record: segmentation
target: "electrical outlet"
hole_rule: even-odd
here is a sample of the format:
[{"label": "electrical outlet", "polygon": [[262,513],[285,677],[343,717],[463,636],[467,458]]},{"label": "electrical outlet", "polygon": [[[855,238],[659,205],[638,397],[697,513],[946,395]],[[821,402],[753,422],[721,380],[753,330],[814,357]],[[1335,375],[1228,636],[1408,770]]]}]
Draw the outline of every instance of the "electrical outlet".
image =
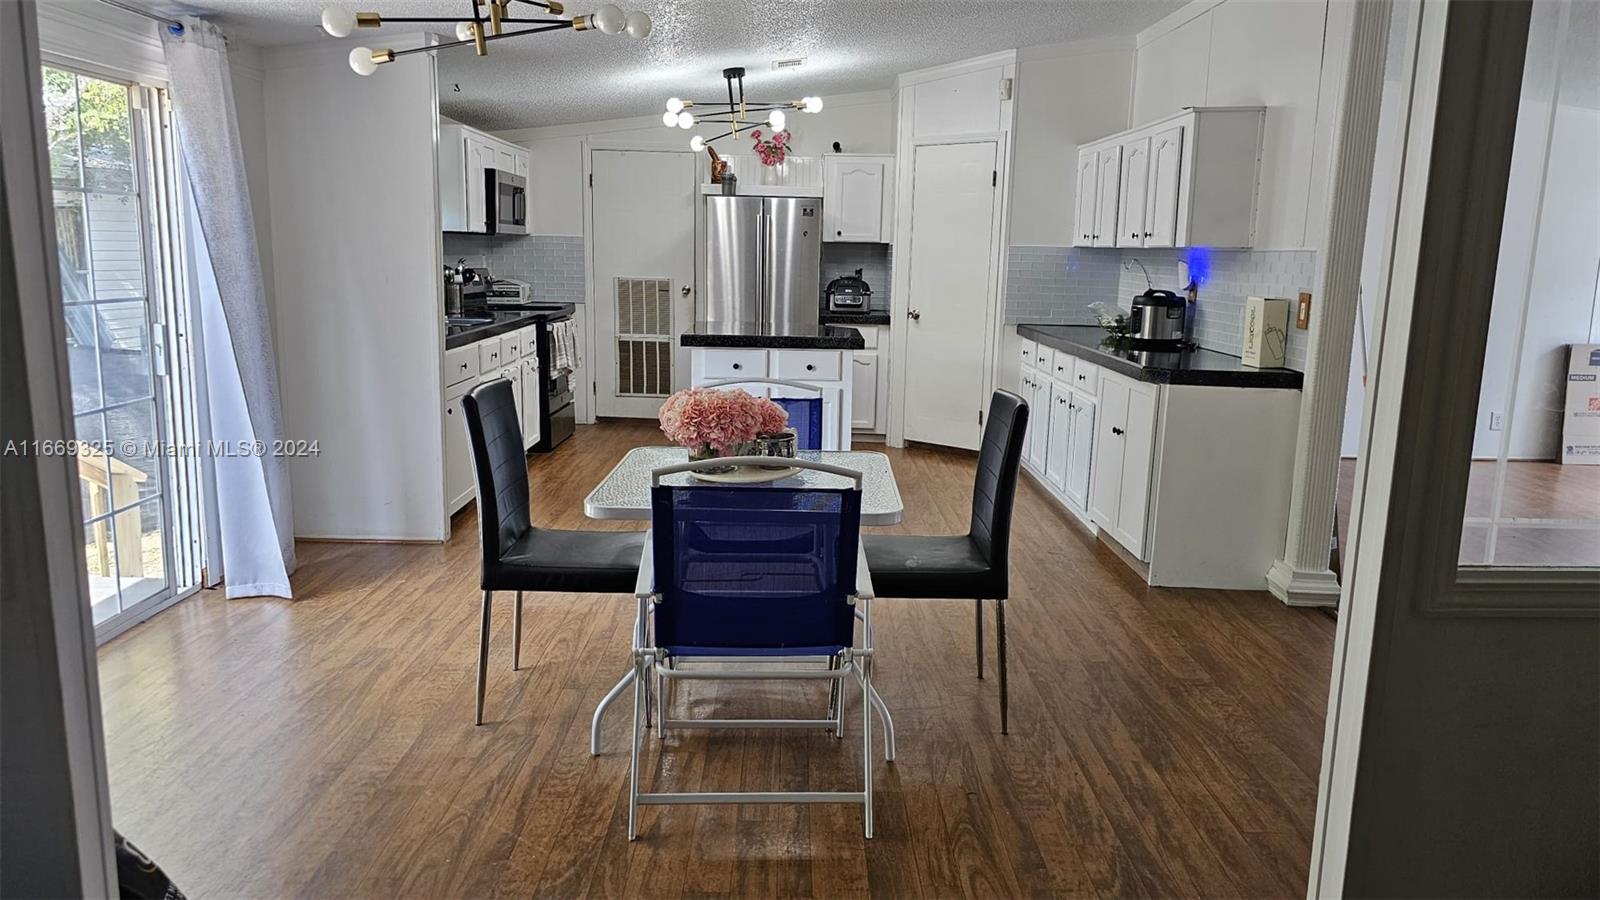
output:
[{"label": "electrical outlet", "polygon": [[1298,296],[1298,300],[1296,316],[1296,329],[1305,330],[1309,329],[1311,301],[1312,295],[1308,292],[1301,292]]},{"label": "electrical outlet", "polygon": [[1489,414],[1489,431],[1501,431],[1503,428],[1503,413],[1499,411],[1491,411]]}]

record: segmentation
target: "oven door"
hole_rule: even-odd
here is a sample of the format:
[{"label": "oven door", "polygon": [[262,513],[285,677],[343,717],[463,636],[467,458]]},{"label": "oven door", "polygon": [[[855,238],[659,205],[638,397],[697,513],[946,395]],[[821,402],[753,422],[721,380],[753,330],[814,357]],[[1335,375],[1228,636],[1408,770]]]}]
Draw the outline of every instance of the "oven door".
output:
[{"label": "oven door", "polygon": [[513,173],[497,170],[490,170],[488,187],[491,206],[489,224],[492,231],[499,234],[527,234],[526,179]]}]

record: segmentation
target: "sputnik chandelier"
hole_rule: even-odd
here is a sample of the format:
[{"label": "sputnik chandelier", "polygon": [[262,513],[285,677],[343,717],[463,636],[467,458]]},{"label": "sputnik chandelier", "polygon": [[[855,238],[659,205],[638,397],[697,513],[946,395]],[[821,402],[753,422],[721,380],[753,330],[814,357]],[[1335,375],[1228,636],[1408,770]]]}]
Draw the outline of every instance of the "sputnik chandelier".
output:
[{"label": "sputnik chandelier", "polygon": [[[706,138],[698,134],[691,137],[690,148],[699,153],[711,142],[765,125],[777,132],[784,131],[788,123],[785,110],[792,109],[808,113],[819,113],[824,106],[821,97],[809,96],[796,101],[780,102],[746,101],[743,82],[745,70],[742,66],[723,69],[722,75],[727,83],[728,101],[701,102],[673,97],[667,100],[662,119],[663,125],[689,130],[698,124],[727,125],[728,131]],[[753,115],[757,121],[749,121]]]},{"label": "sputnik chandelier", "polygon": [[[472,44],[478,56],[488,56],[490,42],[558,30],[595,31],[610,35],[626,32],[631,37],[642,40],[652,32],[652,21],[646,13],[638,11],[626,13],[614,4],[606,3],[589,14],[560,19],[566,7],[558,0],[460,0],[471,5],[470,16],[459,21],[455,18],[387,17],[375,12],[352,12],[338,5],[330,5],[321,12],[321,26],[326,33],[337,38],[347,37],[357,28],[376,28],[390,23],[427,24],[454,23],[455,41],[401,50],[355,47],[349,54],[350,67],[360,76],[372,75],[379,65],[392,62],[400,56],[434,51]],[[521,17],[514,15],[515,2],[542,9],[545,16]],[[506,25],[529,26],[513,31],[504,30]]]}]

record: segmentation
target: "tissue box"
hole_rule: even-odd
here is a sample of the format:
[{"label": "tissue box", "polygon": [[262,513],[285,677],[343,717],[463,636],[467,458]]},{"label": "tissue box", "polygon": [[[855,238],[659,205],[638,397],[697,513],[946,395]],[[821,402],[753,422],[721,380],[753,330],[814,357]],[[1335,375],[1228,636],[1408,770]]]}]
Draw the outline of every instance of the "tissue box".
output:
[{"label": "tissue box", "polygon": [[1290,300],[1284,299],[1250,297],[1246,300],[1242,332],[1244,336],[1241,357],[1244,364],[1255,367],[1282,367],[1285,363]]},{"label": "tissue box", "polygon": [[1575,344],[1570,346],[1569,366],[1567,374],[1566,400],[1563,418],[1562,449],[1562,464],[1600,465],[1600,344]]}]

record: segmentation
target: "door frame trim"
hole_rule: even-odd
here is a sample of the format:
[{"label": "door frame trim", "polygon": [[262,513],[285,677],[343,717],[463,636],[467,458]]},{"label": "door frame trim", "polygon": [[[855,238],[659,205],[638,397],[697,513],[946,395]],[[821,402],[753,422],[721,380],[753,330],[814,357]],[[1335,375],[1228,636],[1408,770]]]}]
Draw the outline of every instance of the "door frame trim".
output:
[{"label": "door frame trim", "polygon": [[[1353,506],[1350,555],[1334,649],[1308,898],[1343,895],[1364,719],[1368,697],[1381,697],[1386,687],[1371,669],[1378,631],[1406,608],[1430,615],[1492,615],[1511,592],[1552,604],[1519,611],[1523,615],[1574,615],[1557,597],[1572,597],[1569,578],[1510,570],[1481,578],[1458,564],[1472,442],[1521,86],[1531,4],[1527,1],[1492,4],[1421,0],[1393,244],[1383,295],[1379,298],[1373,372],[1369,381]],[[1463,585],[1500,594],[1496,602],[1449,609]],[[1457,314],[1446,317],[1421,314],[1443,302]]]}]

